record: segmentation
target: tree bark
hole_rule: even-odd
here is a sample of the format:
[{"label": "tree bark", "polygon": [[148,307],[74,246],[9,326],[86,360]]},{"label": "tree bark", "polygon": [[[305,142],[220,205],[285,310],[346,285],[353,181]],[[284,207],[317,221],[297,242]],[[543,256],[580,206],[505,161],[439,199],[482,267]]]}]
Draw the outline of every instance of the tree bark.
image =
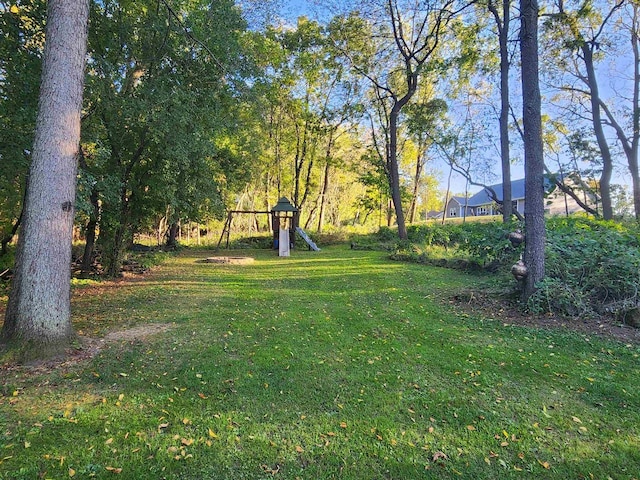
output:
[{"label": "tree bark", "polygon": [[489,9],[494,16],[498,28],[499,38],[500,64],[500,87],[501,107],[499,120],[501,161],[503,198],[502,199],[502,206],[503,222],[509,222],[513,213],[511,183],[510,158],[509,129],[509,114],[510,110],[509,87],[509,73],[510,67],[508,45],[508,39],[510,23],[510,10],[511,0],[502,0],[502,20],[493,2],[489,2]]},{"label": "tree bark", "polygon": [[177,239],[179,230],[179,226],[178,222],[172,222],[169,228],[167,237],[166,246],[170,248],[176,248],[178,243]]},{"label": "tree bark", "polygon": [[409,223],[414,224],[417,211],[417,204],[418,194],[420,185],[420,181],[424,164],[423,159],[423,148],[419,148],[419,152],[416,159],[416,166],[414,174],[412,198],[411,203],[409,209]]},{"label": "tree bark", "polygon": [[397,157],[397,149],[398,121],[400,110],[412,95],[406,94],[406,100],[404,103],[396,102],[393,107],[390,114],[389,123],[390,144],[388,154],[388,166],[390,187],[391,195],[395,211],[398,230],[398,235],[401,240],[405,240],[408,238],[402,202],[399,177],[399,167]]},{"label": "tree bark", "polygon": [[544,213],[544,168],[541,115],[541,100],[539,84],[538,35],[538,0],[520,0],[521,18],[520,47],[521,52],[524,140],[525,172],[525,227],[526,231],[524,261],[528,271],[524,284],[522,299],[526,301],[536,291],[536,284],[545,277],[545,241],[546,237]]},{"label": "tree bark", "polygon": [[50,0],[48,4],[45,49],[32,161],[22,227],[19,238],[16,260],[16,270],[1,336],[7,342],[19,351],[19,357],[23,362],[61,354],[73,338],[70,308],[70,270],[77,168],[89,5],[88,0]]},{"label": "tree bark", "polygon": [[601,114],[600,104],[601,102],[598,83],[593,60],[592,46],[585,42],[582,46],[583,58],[587,73],[588,82],[590,93],[589,97],[592,113],[592,121],[596,138],[602,157],[603,166],[600,178],[600,188],[603,218],[608,221],[613,218],[613,211],[610,193],[610,185],[613,169],[613,161],[606,136],[603,127],[603,120]]},{"label": "tree bark", "polygon": [[328,160],[325,165],[323,183],[322,190],[320,196],[320,202],[318,220],[317,233],[322,233],[323,228],[325,220],[325,214],[327,206],[327,200],[330,178],[331,163]]},{"label": "tree bark", "polygon": [[97,228],[98,224],[99,208],[99,199],[97,190],[94,188],[91,193],[90,200],[93,210],[87,223],[85,237],[85,248],[83,254],[82,264],[81,269],[83,273],[90,273],[95,245]]}]

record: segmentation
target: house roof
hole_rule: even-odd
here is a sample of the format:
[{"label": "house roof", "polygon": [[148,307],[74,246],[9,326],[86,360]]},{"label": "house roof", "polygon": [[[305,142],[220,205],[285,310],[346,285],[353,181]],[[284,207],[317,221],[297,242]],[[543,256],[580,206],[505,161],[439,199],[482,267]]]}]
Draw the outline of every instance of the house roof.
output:
[{"label": "house roof", "polygon": [[[492,189],[495,193],[497,198],[500,203],[503,199],[503,194],[502,183],[498,184],[492,185],[484,188],[469,198],[466,205],[470,207],[475,207],[494,203],[488,189]],[[519,179],[511,181],[511,195],[513,201],[525,198],[525,179]],[[544,175],[544,188],[548,191],[553,184],[548,175]],[[463,206],[465,202],[464,197],[454,197]]]},{"label": "house roof", "polygon": [[459,196],[453,196],[452,195],[451,200],[456,202],[461,206],[466,204],[467,203],[467,199],[465,197]]}]

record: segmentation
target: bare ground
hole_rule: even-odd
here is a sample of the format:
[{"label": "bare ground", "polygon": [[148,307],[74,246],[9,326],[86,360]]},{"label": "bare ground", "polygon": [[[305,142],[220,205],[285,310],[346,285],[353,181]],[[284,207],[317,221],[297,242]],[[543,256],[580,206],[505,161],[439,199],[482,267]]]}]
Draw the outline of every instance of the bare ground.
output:
[{"label": "bare ground", "polygon": [[513,300],[496,295],[491,292],[485,292],[473,290],[465,290],[451,297],[450,303],[461,310],[488,318],[492,318],[500,321],[504,324],[547,329],[563,329],[575,332],[587,337],[598,337],[621,342],[627,344],[640,345],[640,329],[623,324],[613,318],[568,318],[550,314],[538,315],[523,313]]}]

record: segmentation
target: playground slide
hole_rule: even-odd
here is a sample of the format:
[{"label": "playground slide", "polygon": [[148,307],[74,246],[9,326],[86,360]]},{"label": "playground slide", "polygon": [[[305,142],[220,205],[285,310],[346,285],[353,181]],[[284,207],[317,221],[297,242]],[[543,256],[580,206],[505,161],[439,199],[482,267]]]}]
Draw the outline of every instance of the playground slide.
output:
[{"label": "playground slide", "polygon": [[308,235],[302,228],[298,227],[296,227],[296,231],[303,239],[309,246],[312,250],[316,251],[320,251],[320,249],[311,239]]}]

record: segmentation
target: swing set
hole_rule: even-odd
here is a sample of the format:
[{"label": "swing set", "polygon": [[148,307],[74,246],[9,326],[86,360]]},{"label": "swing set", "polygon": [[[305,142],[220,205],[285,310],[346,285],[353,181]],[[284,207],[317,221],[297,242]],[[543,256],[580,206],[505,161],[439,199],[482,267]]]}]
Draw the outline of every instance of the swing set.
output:
[{"label": "swing set", "polygon": [[273,235],[273,242],[274,248],[278,248],[279,234],[281,224],[285,224],[285,229],[288,223],[289,236],[292,248],[295,243],[295,233],[299,223],[299,211],[286,197],[282,197],[270,211],[246,210],[233,210],[228,212],[226,221],[221,235],[216,248],[219,249],[222,242],[226,236],[226,248],[229,248],[232,225],[234,215],[246,214],[259,215],[270,215]]}]

